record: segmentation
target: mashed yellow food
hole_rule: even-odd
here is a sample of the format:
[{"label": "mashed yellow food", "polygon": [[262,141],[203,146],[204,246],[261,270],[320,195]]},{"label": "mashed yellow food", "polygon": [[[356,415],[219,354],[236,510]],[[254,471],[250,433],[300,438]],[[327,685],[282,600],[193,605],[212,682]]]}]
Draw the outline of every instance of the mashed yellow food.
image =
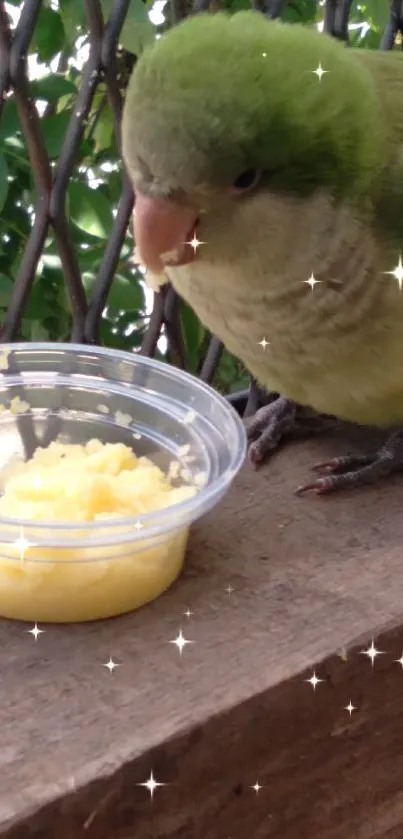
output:
[{"label": "mashed yellow food", "polygon": [[[170,481],[158,467],[145,457],[137,458],[130,448],[122,444],[103,444],[97,440],[91,440],[85,446],[54,443],[45,449],[39,448],[29,462],[16,464],[3,478],[3,494],[0,498],[0,516],[35,522],[77,523],[77,529],[68,538],[82,540],[82,547],[64,549],[48,547],[35,547],[34,539],[22,533],[17,543],[12,545],[0,544],[0,615],[35,622],[47,621],[56,622],[86,621],[109,617],[134,609],[155,598],[174,581],[181,569],[187,544],[188,528],[173,531],[158,541],[149,538],[133,543],[119,545],[118,541],[103,548],[91,546],[91,535],[80,530],[80,523],[98,522],[103,534],[112,534],[106,520],[133,517],[170,506],[195,494],[195,486],[173,487]],[[54,530],[46,535],[46,539],[61,538]]]}]

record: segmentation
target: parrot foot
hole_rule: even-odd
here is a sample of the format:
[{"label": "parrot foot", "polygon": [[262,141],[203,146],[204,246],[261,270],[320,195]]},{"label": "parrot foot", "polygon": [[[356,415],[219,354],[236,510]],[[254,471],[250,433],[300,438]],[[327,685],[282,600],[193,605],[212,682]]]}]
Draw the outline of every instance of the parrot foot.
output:
[{"label": "parrot foot", "polygon": [[250,444],[248,452],[250,461],[256,466],[258,465],[279,446],[284,437],[296,438],[307,437],[313,434],[318,434],[335,427],[339,422],[335,417],[318,414],[311,409],[301,406],[294,402],[283,397],[279,396],[268,404],[259,409],[253,417],[247,421],[247,436]]},{"label": "parrot foot", "polygon": [[398,471],[403,471],[403,430],[399,430],[389,437],[385,445],[372,455],[354,455],[334,458],[317,464],[312,469],[323,475],[312,482],[297,488],[296,494],[301,495],[311,491],[321,495],[330,493],[342,489],[348,489],[359,488],[376,482],[380,479]]}]

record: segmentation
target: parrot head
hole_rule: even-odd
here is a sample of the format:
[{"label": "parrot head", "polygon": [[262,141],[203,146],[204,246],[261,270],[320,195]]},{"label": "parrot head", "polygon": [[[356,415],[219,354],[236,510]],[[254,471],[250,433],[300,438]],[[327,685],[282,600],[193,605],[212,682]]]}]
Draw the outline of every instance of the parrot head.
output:
[{"label": "parrot head", "polygon": [[260,12],[251,12],[202,14],[189,18],[166,33],[142,54],[128,86],[123,116],[123,157],[136,192],[135,239],[142,260],[152,273],[161,273],[165,264],[181,265],[193,259],[195,250],[188,246],[200,216],[226,204],[229,213],[259,190],[303,196],[324,188],[337,199],[367,190],[377,161],[378,108],[366,70],[341,43],[305,27],[268,21]]}]

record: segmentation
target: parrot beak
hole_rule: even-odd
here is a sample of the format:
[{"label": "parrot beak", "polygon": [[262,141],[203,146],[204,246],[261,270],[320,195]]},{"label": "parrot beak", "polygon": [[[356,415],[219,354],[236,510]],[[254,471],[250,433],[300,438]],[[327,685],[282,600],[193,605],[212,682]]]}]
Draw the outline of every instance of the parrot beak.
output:
[{"label": "parrot beak", "polygon": [[168,199],[153,197],[137,193],[134,214],[134,236],[137,248],[141,261],[150,272],[157,275],[162,273],[166,265],[173,265],[177,266],[189,263],[195,256],[194,250],[189,243],[193,236],[195,225],[199,216],[196,210],[182,206]]}]

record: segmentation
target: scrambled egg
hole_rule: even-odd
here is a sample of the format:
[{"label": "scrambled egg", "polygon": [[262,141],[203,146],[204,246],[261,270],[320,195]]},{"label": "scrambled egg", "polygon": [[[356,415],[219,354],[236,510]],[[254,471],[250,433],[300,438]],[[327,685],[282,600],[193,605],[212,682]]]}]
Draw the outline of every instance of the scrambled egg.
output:
[{"label": "scrambled egg", "polygon": [[[59,622],[84,621],[109,617],[137,608],[161,594],[176,578],[182,567],[188,538],[188,528],[173,530],[162,538],[148,538],[136,543],[119,544],[119,532],[112,543],[102,548],[91,546],[91,534],[80,531],[80,523],[98,522],[103,535],[111,536],[110,520],[137,516],[169,507],[195,494],[196,486],[173,487],[168,476],[147,458],[137,457],[129,447],[122,444],[103,444],[98,440],[91,440],[85,445],[53,443],[48,448],[38,448],[30,461],[14,464],[3,480],[3,494],[0,498],[0,516],[20,520],[53,523],[77,523],[77,530],[69,533],[69,539],[82,540],[82,547],[67,548],[35,547],[34,535],[25,539],[23,532],[15,544],[0,544],[0,612],[3,616],[36,622],[44,621]],[[51,526],[44,535],[50,541],[61,537]]]}]

